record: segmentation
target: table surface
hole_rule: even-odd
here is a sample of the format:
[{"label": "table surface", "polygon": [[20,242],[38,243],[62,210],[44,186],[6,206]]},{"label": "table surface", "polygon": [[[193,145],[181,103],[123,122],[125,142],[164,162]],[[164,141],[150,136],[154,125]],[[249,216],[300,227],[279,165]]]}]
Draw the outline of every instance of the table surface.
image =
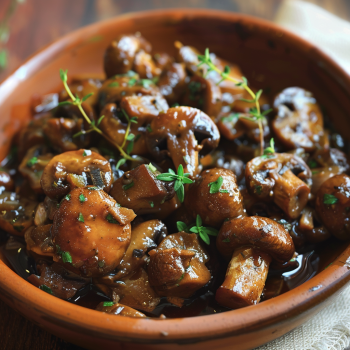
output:
[{"label": "table surface", "polygon": [[[260,17],[265,19],[272,20],[281,2],[280,0],[166,0],[60,0],[56,1],[38,0],[0,0],[0,82],[4,79],[28,57],[44,46],[65,34],[82,26],[127,12],[161,8],[192,7],[199,7],[212,8],[243,13]],[[24,318],[0,300],[0,350],[19,350],[23,349],[40,350],[77,350],[82,349],[48,333]],[[350,20],[350,0],[308,0],[345,19]]]}]

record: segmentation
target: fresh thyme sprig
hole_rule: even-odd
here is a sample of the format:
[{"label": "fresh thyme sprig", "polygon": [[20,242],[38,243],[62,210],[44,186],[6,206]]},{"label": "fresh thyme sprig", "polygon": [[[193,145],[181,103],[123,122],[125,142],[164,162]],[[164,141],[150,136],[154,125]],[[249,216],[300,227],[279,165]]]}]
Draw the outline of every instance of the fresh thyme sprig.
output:
[{"label": "fresh thyme sprig", "polygon": [[263,153],[263,155],[261,155],[261,158],[265,159],[272,158],[274,156],[275,152],[274,144],[274,140],[272,137],[270,140],[270,146],[265,149]]},{"label": "fresh thyme sprig", "polygon": [[258,123],[259,130],[260,136],[260,146],[261,154],[263,154],[264,144],[263,121],[270,110],[262,112],[259,103],[259,99],[263,91],[259,90],[255,94],[248,85],[247,79],[244,77],[242,77],[242,81],[236,79],[229,75],[230,71],[230,67],[225,65],[224,71],[220,70],[212,61],[210,57],[210,53],[208,48],[207,48],[204,55],[198,55],[199,62],[198,66],[205,64],[208,68],[207,74],[213,71],[217,72],[221,77],[220,81],[216,84],[218,85],[225,80],[232,81],[236,86],[240,86],[246,90],[252,98],[251,100],[243,99],[243,101],[251,103],[255,103],[255,107],[250,108],[250,113],[251,117],[245,117],[245,118]]},{"label": "fresh thyme sprig", "polygon": [[[73,136],[76,137],[80,135],[89,133],[94,131],[98,133],[117,148],[123,158],[121,159],[130,160],[135,160],[128,153],[123,150],[123,146],[124,147],[129,135],[130,127],[130,123],[133,122],[135,123],[134,119],[127,117],[128,122],[128,126],[126,131],[124,140],[122,146],[118,145],[115,141],[108,136],[103,133],[98,127],[105,116],[101,116],[98,120],[96,124],[94,120],[90,120],[90,119],[82,107],[82,103],[86,101],[90,97],[91,97],[93,93],[87,95],[80,99],[78,96],[74,96],[68,85],[67,81],[68,79],[67,74],[67,70],[60,69],[60,77],[66,91],[71,100],[72,101],[63,101],[58,105],[65,105],[69,104],[77,106],[82,115],[91,128],[85,131],[81,131]],[[124,110],[124,115],[127,115]]]},{"label": "fresh thyme sprig", "polygon": [[181,164],[180,164],[177,171],[177,175],[172,169],[167,170],[170,172],[159,174],[157,177],[158,180],[169,182],[175,181],[174,185],[174,189],[181,203],[183,203],[184,199],[184,184],[190,184],[194,182],[194,181],[189,178],[190,173],[184,173],[183,165]]},{"label": "fresh thyme sprig", "polygon": [[189,227],[184,222],[180,221],[177,222],[177,227],[179,231],[183,231],[189,233],[194,233],[198,234],[201,239],[208,245],[210,244],[210,240],[209,235],[213,236],[217,236],[218,234],[218,230],[214,228],[210,227],[206,227],[202,225],[202,220],[200,216],[201,215],[197,215],[196,220],[196,224]]}]

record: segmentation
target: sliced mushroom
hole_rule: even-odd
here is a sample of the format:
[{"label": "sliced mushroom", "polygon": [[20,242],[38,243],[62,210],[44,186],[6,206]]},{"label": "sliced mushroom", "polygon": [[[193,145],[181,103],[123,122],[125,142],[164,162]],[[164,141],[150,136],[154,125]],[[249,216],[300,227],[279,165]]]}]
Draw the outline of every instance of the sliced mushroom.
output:
[{"label": "sliced mushroom", "polygon": [[203,171],[195,182],[189,186],[185,199],[185,206],[187,211],[191,214],[194,220],[198,214],[206,225],[219,228],[225,219],[238,217],[245,214],[243,206],[242,197],[236,182],[236,177],[232,171],[226,169],[215,168]]},{"label": "sliced mushroom", "polygon": [[341,175],[336,175],[330,178],[323,183],[317,193],[315,207],[318,216],[330,233],[341,240],[346,240],[350,238],[350,176],[343,174]]},{"label": "sliced mushroom", "polygon": [[136,216],[132,210],[124,208],[120,208],[112,197],[95,187],[75,188],[65,198],[56,212],[54,217],[52,229],[52,238],[55,249],[54,261],[64,265],[66,269],[85,277],[98,277],[110,272],[116,268],[122,259],[130,243],[131,231],[130,223]]},{"label": "sliced mushroom", "polygon": [[52,199],[58,200],[70,192],[70,190],[76,187],[83,187],[89,184],[92,184],[109,192],[113,180],[111,168],[109,163],[105,158],[94,152],[82,149],[77,151],[66,152],[56,156],[47,164],[41,178],[41,185],[44,193]]},{"label": "sliced mushroom", "polygon": [[26,229],[33,225],[33,221],[34,213],[36,207],[38,203],[32,200],[25,197],[21,197],[13,192],[2,191],[0,195],[0,228],[5,231],[14,235],[23,236]]},{"label": "sliced mushroom", "polygon": [[114,75],[119,74],[124,74],[131,70],[134,64],[135,56],[141,49],[147,52],[151,52],[151,45],[143,38],[139,35],[121,35],[119,38],[111,42],[111,44],[107,47],[104,58],[104,69],[106,74],[108,78]]},{"label": "sliced mushroom", "polygon": [[285,263],[293,257],[295,249],[294,248],[293,240],[283,226],[271,219],[254,216],[252,217],[244,217],[227,221],[223,224],[217,237],[217,248],[222,255],[227,259],[231,259],[226,273],[225,280],[216,293],[216,301],[225,307],[234,308],[257,304],[260,300],[261,295],[267,276],[268,270],[271,260],[281,263]]},{"label": "sliced mushroom", "polygon": [[[113,184],[113,187],[110,194],[120,205],[134,210],[137,215],[148,214],[161,214],[165,209],[166,215],[170,213],[166,203],[172,199],[175,194],[172,182],[166,182],[155,179],[160,172],[152,170],[148,165],[143,164],[132,170],[127,172]],[[171,204],[172,210],[176,209],[178,205]]]},{"label": "sliced mushroom", "polygon": [[35,192],[39,193],[43,193],[40,181],[45,167],[50,161],[53,158],[53,154],[49,153],[46,153],[46,147],[40,146],[35,146],[30,148],[23,159],[18,169],[22,176],[28,180],[31,187]]},{"label": "sliced mushroom", "polygon": [[324,136],[323,121],[322,113],[315,99],[311,93],[303,89],[296,87],[292,87],[284,90],[275,97],[274,105],[276,117],[272,124],[273,131],[286,148],[292,149],[301,147],[308,151],[313,151],[317,146],[321,144]]},{"label": "sliced mushroom", "polygon": [[37,227],[33,226],[26,230],[24,236],[28,250],[42,256],[53,256],[54,250],[51,235],[51,230],[52,224],[38,226]]},{"label": "sliced mushroom", "polygon": [[159,86],[160,92],[168,102],[171,105],[179,101],[181,96],[182,96],[185,85],[185,80],[187,76],[185,69],[184,64],[178,63],[172,63],[169,69],[166,69],[161,75],[157,84]]},{"label": "sliced mushroom", "polygon": [[50,265],[45,261],[40,261],[36,264],[40,274],[40,277],[33,274],[28,277],[29,282],[43,290],[48,292],[53,295],[57,297],[65,300],[71,298],[76,294],[78,290],[85,286],[89,281],[71,273],[69,273],[60,265],[56,263]]},{"label": "sliced mushroom", "polygon": [[307,203],[310,191],[311,179],[311,171],[304,161],[300,158],[294,155],[286,153],[278,154],[274,154],[276,155],[256,157],[246,164],[246,170],[245,174],[247,187],[250,192],[260,198],[265,200],[270,198],[291,218],[297,218]]},{"label": "sliced mushroom", "polygon": [[220,139],[220,134],[214,122],[204,113],[197,109],[189,107],[178,107],[174,108],[170,108],[166,113],[158,115],[151,123],[151,129],[146,135],[148,151],[159,160],[168,155],[172,160],[176,169],[182,163],[185,173],[189,173],[193,176],[199,173],[198,159],[199,151],[206,153],[217,147]]},{"label": "sliced mushroom", "polygon": [[170,296],[187,298],[194,294],[199,289],[208,283],[211,278],[211,274],[205,265],[209,258],[199,243],[197,234],[190,234],[183,232],[169,235],[160,243],[157,249],[149,251],[150,259],[148,267],[149,280],[151,285],[156,291],[159,296]]},{"label": "sliced mushroom", "polygon": [[119,304],[121,303],[106,302],[102,302],[97,306],[96,310],[99,311],[109,314],[113,315],[117,315],[130,317],[139,318],[144,318],[147,316],[146,315],[132,308],[125,305]]}]

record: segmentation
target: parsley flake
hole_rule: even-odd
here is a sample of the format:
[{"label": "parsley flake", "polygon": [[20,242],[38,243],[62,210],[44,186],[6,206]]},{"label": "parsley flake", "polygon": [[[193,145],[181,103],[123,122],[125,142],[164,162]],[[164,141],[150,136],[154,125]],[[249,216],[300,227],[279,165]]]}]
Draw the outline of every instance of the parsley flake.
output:
[{"label": "parsley flake", "polygon": [[49,287],[45,285],[40,285],[39,288],[40,289],[49,294],[53,295],[52,289]]},{"label": "parsley flake", "polygon": [[229,193],[229,191],[224,189],[221,189],[222,183],[223,185],[223,179],[221,175],[217,180],[208,184],[208,185],[210,188],[209,192],[210,194],[221,193]]},{"label": "parsley flake", "polygon": [[129,189],[134,186],[134,182],[132,180],[132,182],[126,185],[123,185],[122,187],[124,191],[125,189],[125,191]]},{"label": "parsley flake", "polygon": [[82,213],[79,213],[78,217],[78,221],[80,222],[84,222],[83,223],[85,222],[84,219],[84,218]]},{"label": "parsley flake", "polygon": [[63,263],[72,263],[72,258],[70,253],[68,252],[62,252],[62,259]]},{"label": "parsley flake", "polygon": [[324,194],[323,203],[327,205],[332,205],[337,203],[338,202],[338,198],[331,194]]},{"label": "parsley flake", "polygon": [[86,201],[86,197],[82,194],[80,194],[79,197],[79,201],[83,203],[84,202]]},{"label": "parsley flake", "polygon": [[27,162],[26,166],[31,168],[32,167],[38,162],[38,158],[37,157],[33,157]]},{"label": "parsley flake", "polygon": [[106,220],[110,223],[115,224],[119,224],[117,220],[116,220],[109,212],[106,217]]},{"label": "parsley flake", "polygon": [[110,301],[106,301],[108,302],[103,302],[103,307],[112,307],[114,304],[114,302]]},{"label": "parsley flake", "polygon": [[91,150],[85,150],[84,149],[83,154],[84,157],[89,156],[92,154]]}]

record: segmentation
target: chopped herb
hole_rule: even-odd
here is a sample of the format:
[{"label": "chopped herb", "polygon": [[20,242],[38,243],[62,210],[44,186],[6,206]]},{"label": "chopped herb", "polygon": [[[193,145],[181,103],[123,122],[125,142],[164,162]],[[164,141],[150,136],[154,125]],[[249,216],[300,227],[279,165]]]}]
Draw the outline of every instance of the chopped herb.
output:
[{"label": "chopped herb", "polygon": [[83,223],[85,222],[84,219],[84,218],[82,213],[79,213],[78,217],[78,221],[80,222],[84,222]]},{"label": "chopped herb", "polygon": [[61,202],[57,204],[58,209],[64,200],[70,201],[69,200],[71,199],[71,195],[69,194],[67,194],[61,201]]},{"label": "chopped herb", "polygon": [[130,87],[134,86],[137,81],[137,79],[133,78],[131,78],[128,82],[128,86]]},{"label": "chopped herb", "polygon": [[208,245],[210,244],[210,240],[209,235],[216,236],[218,235],[218,230],[214,228],[202,226],[202,220],[200,216],[198,215],[197,214],[196,221],[196,225],[191,228],[190,227],[190,232],[192,232],[198,234],[199,234],[200,238]]},{"label": "chopped herb", "polygon": [[153,131],[150,125],[151,124],[147,125],[147,127],[146,128],[149,133],[151,133]]},{"label": "chopped herb", "polygon": [[62,251],[59,245],[56,245],[56,253],[59,255],[63,254],[62,253]]},{"label": "chopped herb", "polygon": [[223,242],[227,243],[225,242],[230,242],[230,239],[228,238],[225,239],[221,241]]},{"label": "chopped herb", "polygon": [[72,258],[70,254],[71,253],[64,251],[66,252],[62,252],[62,259],[63,263],[72,263]]},{"label": "chopped herb", "polygon": [[318,166],[317,162],[313,159],[312,159],[308,162],[308,166],[312,169],[317,167]]},{"label": "chopped herb", "polygon": [[149,170],[154,173],[156,173],[157,169],[152,163],[149,163],[148,166]]},{"label": "chopped herb", "polygon": [[235,121],[235,122],[237,121],[239,117],[239,113],[231,113],[226,117],[221,118],[221,122],[228,123],[226,122],[231,122]]},{"label": "chopped herb", "polygon": [[171,105],[172,108],[181,106],[178,104],[180,103],[173,103],[175,104]]},{"label": "chopped herb", "polygon": [[119,87],[120,86],[119,82],[115,82],[117,81],[111,83],[107,86],[110,87]]},{"label": "chopped herb", "polygon": [[337,203],[338,202],[338,198],[331,194],[324,194],[323,203],[327,205],[332,205]]},{"label": "chopped herb", "polygon": [[107,302],[103,302],[103,307],[112,307],[114,304],[114,302],[108,301]]},{"label": "chopped herb", "polygon": [[181,203],[184,201],[184,184],[190,184],[194,182],[194,181],[189,178],[190,173],[184,173],[183,165],[181,164],[180,164],[177,171],[177,175],[172,169],[167,170],[170,172],[157,175],[157,179],[162,181],[169,182],[174,181],[174,189]]},{"label": "chopped herb", "polygon": [[98,261],[98,265],[101,269],[102,268],[105,266],[105,262],[103,260],[99,260],[101,261]]},{"label": "chopped herb", "polygon": [[84,102],[85,101],[95,93],[90,93],[88,94],[87,95],[83,97],[81,101]]},{"label": "chopped herb", "polygon": [[26,166],[27,164],[27,167],[32,167],[38,162],[38,158],[37,157],[33,157],[27,162]]},{"label": "chopped herb", "polygon": [[229,193],[229,191],[224,189],[221,189],[222,183],[223,185],[223,179],[221,175],[217,180],[208,184],[208,185],[210,188],[209,192],[211,193],[209,194],[222,193]]},{"label": "chopped herb", "polygon": [[110,223],[115,224],[119,224],[119,223],[109,212],[106,217],[106,220]]},{"label": "chopped herb", "polygon": [[53,293],[50,287],[49,287],[45,285],[40,285],[39,288],[40,289],[49,294],[53,295]]},{"label": "chopped herb", "polygon": [[151,208],[154,208],[154,202],[150,201],[149,203],[150,203]]},{"label": "chopped herb", "polygon": [[201,83],[196,81],[192,81],[188,84],[188,88],[190,92],[189,97],[190,100],[194,100],[196,98],[196,94],[201,90]]},{"label": "chopped herb", "polygon": [[132,182],[126,185],[123,185],[122,187],[124,191],[125,189],[125,191],[129,189],[134,186],[134,182],[132,180]]},{"label": "chopped herb", "polygon": [[272,137],[270,140],[270,146],[265,149],[263,155],[262,154],[261,158],[266,159],[273,157],[275,152],[274,145],[274,140]]},{"label": "chopped herb", "polygon": [[79,197],[79,201],[81,202],[85,202],[86,201],[86,197],[82,194],[80,194]]},{"label": "chopped herb", "polygon": [[24,227],[23,225],[14,225],[13,227],[16,231],[21,232],[23,231]]},{"label": "chopped herb", "polygon": [[120,167],[121,166],[125,164],[126,163],[126,159],[125,158],[121,158],[117,163],[116,165],[116,169],[117,171]]},{"label": "chopped herb", "polygon": [[320,173],[322,171],[320,170],[312,170],[312,175],[315,175]]},{"label": "chopped herb", "polygon": [[141,79],[139,83],[141,86],[147,89],[151,86],[150,85],[154,83],[152,80],[148,79]]},{"label": "chopped herb", "polygon": [[84,150],[83,155],[84,157],[89,156],[92,154],[91,150]]},{"label": "chopped herb", "polygon": [[255,191],[254,192],[259,195],[262,193],[262,186],[261,185],[257,185],[254,187]]}]

